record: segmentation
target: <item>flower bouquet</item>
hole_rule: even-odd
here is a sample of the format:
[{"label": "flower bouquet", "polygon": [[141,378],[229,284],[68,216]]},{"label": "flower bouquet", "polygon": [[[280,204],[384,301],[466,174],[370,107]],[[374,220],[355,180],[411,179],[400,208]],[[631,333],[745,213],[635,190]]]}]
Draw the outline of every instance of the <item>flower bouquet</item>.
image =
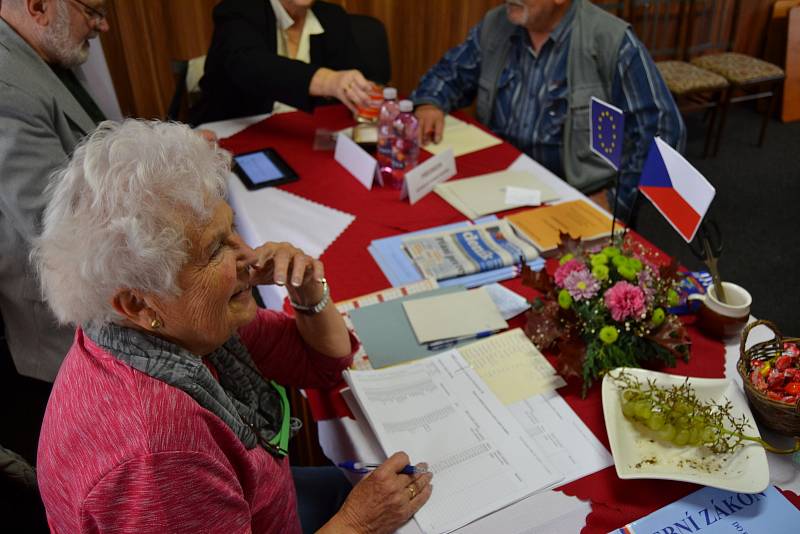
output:
[{"label": "flower bouquet", "polygon": [[619,245],[609,242],[607,246],[588,247],[563,232],[557,254],[557,266],[551,276],[546,268],[538,272],[523,267],[523,284],[540,292],[541,296],[534,299],[527,317],[526,333],[541,350],[554,349],[557,353],[557,369],[563,376],[582,376],[584,396],[593,382],[610,370],[619,367],[641,367],[643,363],[657,361],[673,366],[677,358],[688,360],[690,343],[686,330],[679,319],[666,311],[667,307],[677,305],[679,298],[676,288],[679,279],[677,262],[673,260],[669,266],[658,266],[652,259],[652,255],[639,243],[628,240]]}]

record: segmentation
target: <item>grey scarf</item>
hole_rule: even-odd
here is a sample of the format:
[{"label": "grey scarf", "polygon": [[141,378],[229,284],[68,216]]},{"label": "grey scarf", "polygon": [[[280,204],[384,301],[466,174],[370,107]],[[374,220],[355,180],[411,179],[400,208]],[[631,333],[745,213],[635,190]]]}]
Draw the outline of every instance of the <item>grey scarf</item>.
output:
[{"label": "grey scarf", "polygon": [[[109,352],[120,361],[154,378],[184,391],[202,406],[216,415],[226,423],[248,449],[265,444],[280,431],[282,420],[282,406],[280,394],[263,376],[257,369],[247,349],[236,334],[206,357],[218,372],[219,381],[215,380],[210,371],[199,357],[170,342],[137,330],[113,324],[106,324],[100,327],[88,327],[83,330],[96,344]],[[297,431],[300,422],[292,417],[292,430]]]}]

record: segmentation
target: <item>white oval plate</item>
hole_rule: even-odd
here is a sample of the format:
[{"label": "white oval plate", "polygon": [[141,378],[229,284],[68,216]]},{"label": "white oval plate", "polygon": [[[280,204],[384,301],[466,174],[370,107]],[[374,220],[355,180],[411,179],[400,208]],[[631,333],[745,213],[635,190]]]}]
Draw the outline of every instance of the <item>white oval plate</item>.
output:
[{"label": "white oval plate", "polygon": [[[617,474],[621,479],[634,479],[645,478],[684,481],[744,493],[762,492],[769,485],[769,470],[765,450],[758,444],[746,444],[733,453],[722,455],[714,454],[704,447],[680,447],[654,440],[640,430],[622,414],[619,389],[612,378],[606,374],[602,384],[602,396],[604,416]],[[688,378],[699,400],[715,400],[719,403],[724,403],[726,398],[732,402],[732,415],[738,418],[744,414],[751,425],[745,431],[750,436],[760,436],[744,395],[736,384],[725,379]],[[609,373],[614,375],[622,369],[643,383],[652,378],[658,386],[681,385],[687,377],[633,368],[620,368]]]}]

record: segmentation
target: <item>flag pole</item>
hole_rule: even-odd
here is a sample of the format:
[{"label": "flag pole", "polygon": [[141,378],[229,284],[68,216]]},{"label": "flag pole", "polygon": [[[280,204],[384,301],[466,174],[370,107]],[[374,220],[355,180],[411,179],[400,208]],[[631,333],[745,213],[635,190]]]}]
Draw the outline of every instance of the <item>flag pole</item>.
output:
[{"label": "flag pole", "polygon": [[611,240],[611,244],[614,245],[615,243],[615,227],[617,218],[619,198],[621,171],[617,169],[615,184],[615,192],[612,213]]}]

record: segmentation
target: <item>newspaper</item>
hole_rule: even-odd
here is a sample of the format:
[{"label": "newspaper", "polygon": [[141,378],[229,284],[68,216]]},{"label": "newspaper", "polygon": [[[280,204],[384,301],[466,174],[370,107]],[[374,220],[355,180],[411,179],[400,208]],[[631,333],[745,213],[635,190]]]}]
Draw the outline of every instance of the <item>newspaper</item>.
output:
[{"label": "newspaper", "polygon": [[403,246],[421,273],[426,278],[441,280],[510,266],[521,263],[523,258],[527,262],[536,258],[538,253],[534,247],[517,236],[505,219],[456,229],[450,231],[403,239]]}]

